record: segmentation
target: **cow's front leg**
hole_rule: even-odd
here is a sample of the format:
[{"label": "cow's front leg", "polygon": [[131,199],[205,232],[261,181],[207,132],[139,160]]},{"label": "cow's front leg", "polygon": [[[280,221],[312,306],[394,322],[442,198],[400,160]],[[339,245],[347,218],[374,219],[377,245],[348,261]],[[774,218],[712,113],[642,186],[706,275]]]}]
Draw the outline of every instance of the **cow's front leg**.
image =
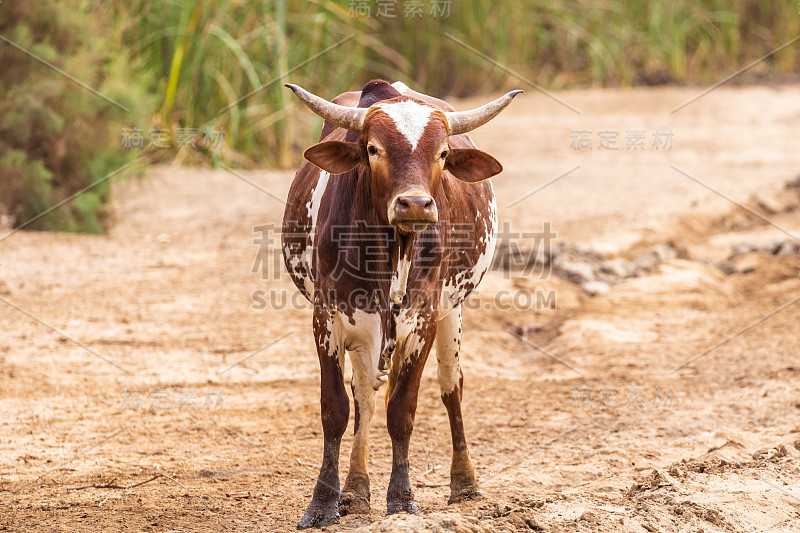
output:
[{"label": "cow's front leg", "polygon": [[453,447],[450,477],[451,495],[448,502],[450,504],[481,496],[478,490],[475,474],[467,447],[461,409],[461,403],[463,387],[463,377],[459,362],[459,355],[461,344],[461,307],[459,306],[439,321],[436,344],[438,380],[440,385],[441,397],[448,413]]},{"label": "cow's front leg", "polygon": [[362,352],[351,357],[353,368],[353,379],[351,385],[355,408],[355,431],[353,448],[351,454],[350,467],[339,503],[339,510],[342,515],[353,514],[368,514],[370,510],[370,485],[368,469],[368,437],[371,419],[374,411],[376,392],[372,385],[365,364],[371,364],[371,360]]},{"label": "cow's front leg", "polygon": [[393,359],[387,392],[387,426],[392,441],[393,463],[387,494],[387,514],[405,512],[413,514],[420,514],[414,501],[409,476],[409,444],[413,426],[422,371],[431,348],[435,331],[435,324],[429,332],[413,332]]},{"label": "cow's front leg", "polygon": [[344,360],[344,348],[339,340],[340,336],[336,330],[334,322],[326,311],[314,309],[314,331],[321,371],[321,391],[320,400],[324,442],[323,461],[311,501],[298,525],[298,529],[327,526],[340,523],[338,508],[340,492],[338,469],[339,454],[341,439],[346,429],[349,417],[349,401],[345,389],[342,371]]}]

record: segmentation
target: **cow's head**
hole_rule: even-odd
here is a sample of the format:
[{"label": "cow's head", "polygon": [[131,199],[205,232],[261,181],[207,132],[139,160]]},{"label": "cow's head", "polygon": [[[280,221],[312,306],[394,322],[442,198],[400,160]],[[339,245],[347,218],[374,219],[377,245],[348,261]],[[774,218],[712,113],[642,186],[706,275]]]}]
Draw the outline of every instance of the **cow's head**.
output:
[{"label": "cow's head", "polygon": [[405,96],[399,96],[378,102],[369,107],[346,107],[324,100],[295,85],[287,84],[301,101],[318,115],[334,125],[360,133],[360,139],[355,142],[335,140],[324,141],[305,150],[304,158],[331,174],[345,173],[359,165],[367,165],[371,171],[371,186],[378,213],[384,222],[396,227],[403,234],[415,234],[438,221],[438,213],[434,196],[439,187],[442,172],[446,170],[464,182],[478,182],[501,172],[503,167],[494,157],[478,149],[450,148],[448,142],[449,136],[465,133],[487,122],[499,114],[521,90],[513,91],[484,106],[466,112],[444,112],[419,100]]}]

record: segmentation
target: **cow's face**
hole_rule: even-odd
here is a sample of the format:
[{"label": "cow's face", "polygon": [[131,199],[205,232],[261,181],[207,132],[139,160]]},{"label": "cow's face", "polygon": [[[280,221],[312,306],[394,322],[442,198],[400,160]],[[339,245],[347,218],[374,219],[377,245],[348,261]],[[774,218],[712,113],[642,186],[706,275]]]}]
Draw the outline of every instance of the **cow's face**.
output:
[{"label": "cow's face", "polygon": [[443,114],[434,108],[406,98],[401,97],[376,104],[367,115],[361,143],[365,147],[376,203],[385,220],[404,233],[419,231],[430,225],[438,222],[438,212],[435,200],[448,153],[447,126]]},{"label": "cow's face", "polygon": [[503,168],[493,156],[476,149],[451,149],[448,144],[449,130],[447,118],[441,110],[407,97],[398,97],[380,102],[370,107],[364,118],[360,142],[326,141],[309,148],[304,155],[310,162],[333,174],[340,174],[361,165],[369,166],[373,200],[379,216],[405,234],[416,233],[438,222],[437,198],[442,174],[445,170],[465,182],[477,182],[499,173]]}]

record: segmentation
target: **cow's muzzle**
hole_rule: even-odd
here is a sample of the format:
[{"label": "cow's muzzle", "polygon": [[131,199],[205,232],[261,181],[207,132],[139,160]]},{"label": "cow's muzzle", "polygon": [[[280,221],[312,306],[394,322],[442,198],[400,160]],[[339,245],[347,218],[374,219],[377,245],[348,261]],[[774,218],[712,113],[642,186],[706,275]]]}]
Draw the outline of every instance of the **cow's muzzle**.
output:
[{"label": "cow's muzzle", "polygon": [[395,197],[391,203],[389,210],[389,222],[394,225],[403,233],[414,233],[422,231],[429,226],[438,223],[438,213],[436,204],[433,198],[427,195],[417,194],[399,195]]}]

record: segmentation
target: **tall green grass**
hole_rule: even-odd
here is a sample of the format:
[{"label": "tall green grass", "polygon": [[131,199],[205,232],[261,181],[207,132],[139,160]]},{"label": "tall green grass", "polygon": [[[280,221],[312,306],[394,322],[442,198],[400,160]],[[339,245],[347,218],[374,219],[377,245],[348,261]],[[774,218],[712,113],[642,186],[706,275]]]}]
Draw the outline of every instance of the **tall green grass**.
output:
[{"label": "tall green grass", "polygon": [[[373,38],[377,21],[356,21],[349,17],[347,5],[329,0],[269,0],[250,2],[231,0],[188,0],[180,2],[156,1],[131,2],[119,0],[105,3],[121,33],[122,41],[134,57],[142,61],[154,75],[155,82],[149,89],[160,96],[162,104],[153,117],[153,124],[162,129],[193,128],[225,132],[225,144],[231,149],[221,154],[243,165],[292,166],[296,161],[297,154],[321,122],[304,113],[293,115],[300,107],[282,85],[290,80],[328,95],[334,95],[359,85],[369,65],[365,48],[372,47],[387,58],[393,53]],[[316,54],[352,35],[344,43],[304,66],[297,67]],[[206,152],[213,160],[221,157],[217,151]],[[392,61],[384,64],[391,70]]]},{"label": "tall green grass", "polygon": [[[797,2],[759,2],[748,0],[675,0],[668,2],[636,0],[597,0],[511,1],[453,0],[450,18],[387,19],[382,21],[383,40],[410,60],[413,69],[406,74],[429,90],[444,94],[470,94],[477,90],[500,88],[508,76],[441,34],[446,31],[537,83],[554,88],[582,85],[618,86],[665,83],[712,83],[800,34],[800,17]],[[796,72],[800,64],[799,45],[787,49],[760,67],[771,72],[784,73]]]},{"label": "tall green grass", "polygon": [[[611,86],[669,83],[711,83],[797,36],[800,18],[793,2],[758,2],[747,0],[680,0],[664,2],[637,0],[494,0],[451,0],[447,16],[432,16],[433,0],[424,0],[422,17],[407,17],[403,0],[396,3],[395,17],[377,16],[377,2],[370,1],[370,17],[354,17],[349,0],[237,0],[131,1],[115,0],[100,3],[113,20],[124,45],[135,58],[147,66],[152,91],[162,102],[152,121],[159,128],[189,127],[223,129],[228,150],[223,153],[205,152],[210,159],[228,158],[241,165],[294,166],[302,148],[311,142],[320,121],[302,111],[282,86],[290,80],[326,97],[357,88],[373,76],[402,81],[439,96],[476,94],[507,87],[512,81],[508,73],[444,36],[448,33],[527,78],[551,88],[592,85]],[[796,71],[800,62],[799,46],[786,49],[757,68],[781,74]],[[307,59],[351,34],[351,39],[306,65]]]}]

